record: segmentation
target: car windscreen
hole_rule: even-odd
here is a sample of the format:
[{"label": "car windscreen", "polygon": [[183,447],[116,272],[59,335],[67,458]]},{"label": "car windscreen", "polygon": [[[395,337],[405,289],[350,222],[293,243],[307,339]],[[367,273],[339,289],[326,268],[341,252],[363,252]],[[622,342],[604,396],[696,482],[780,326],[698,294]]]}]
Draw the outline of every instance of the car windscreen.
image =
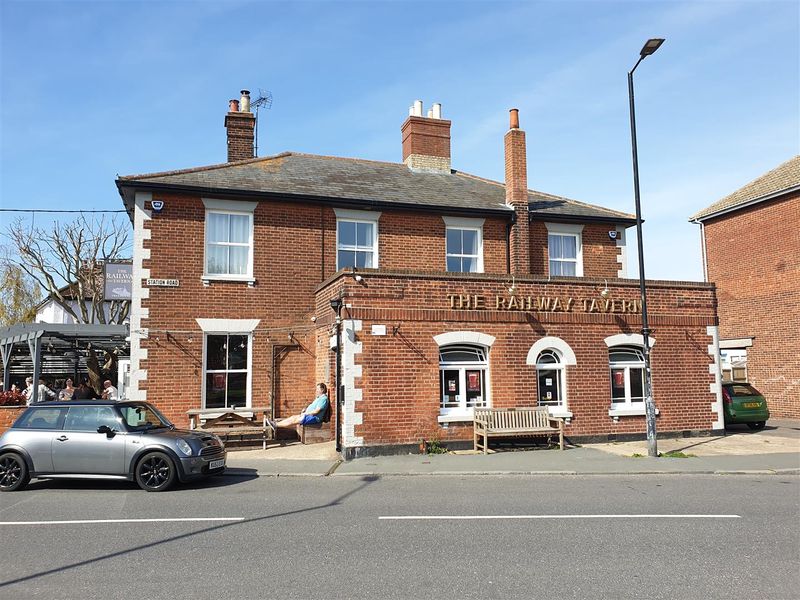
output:
[{"label": "car windscreen", "polygon": [[753,387],[749,385],[745,384],[734,384],[726,387],[731,395],[736,397],[759,396],[761,395],[760,392]]},{"label": "car windscreen", "polygon": [[66,407],[37,407],[29,409],[20,416],[14,424],[12,428],[19,429],[61,429],[64,415],[66,412]]},{"label": "car windscreen", "polygon": [[145,404],[136,404],[132,405],[124,405],[118,406],[124,420],[128,427],[135,431],[142,431],[155,428],[166,427],[172,427],[171,423],[156,410],[152,406]]}]

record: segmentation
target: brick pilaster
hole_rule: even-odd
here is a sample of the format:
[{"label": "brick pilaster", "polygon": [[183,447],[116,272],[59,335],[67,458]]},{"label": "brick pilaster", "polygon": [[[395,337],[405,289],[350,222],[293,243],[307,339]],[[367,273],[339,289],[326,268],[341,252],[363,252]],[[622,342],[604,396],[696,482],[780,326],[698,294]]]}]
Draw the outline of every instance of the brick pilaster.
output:
[{"label": "brick pilaster", "polygon": [[527,174],[525,132],[519,128],[518,109],[511,109],[511,126],[504,139],[505,153],[505,175],[506,203],[513,208],[516,214],[516,223],[512,226],[510,236],[510,265],[512,274],[526,275],[531,273]]}]

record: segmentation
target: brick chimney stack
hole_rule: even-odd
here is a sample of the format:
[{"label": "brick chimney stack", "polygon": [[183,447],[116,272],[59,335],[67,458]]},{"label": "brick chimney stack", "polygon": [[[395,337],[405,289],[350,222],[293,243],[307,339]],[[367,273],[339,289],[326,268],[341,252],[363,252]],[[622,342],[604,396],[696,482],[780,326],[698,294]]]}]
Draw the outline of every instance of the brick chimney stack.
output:
[{"label": "brick chimney stack", "polygon": [[255,117],[250,111],[250,95],[248,90],[241,90],[241,100],[229,100],[229,111],[225,118],[225,126],[227,130],[227,161],[231,162],[254,158],[254,135]]},{"label": "brick chimney stack", "polygon": [[423,116],[423,104],[421,100],[417,100],[410,108],[408,117],[401,127],[402,137],[403,162],[412,170],[429,172],[450,173],[451,166],[450,141],[450,135],[451,121],[442,119],[441,112],[441,104],[437,103],[428,111],[427,117]]},{"label": "brick chimney stack", "polygon": [[529,216],[525,132],[519,128],[519,116],[518,109],[510,109],[510,128],[504,137],[505,155],[505,178],[506,204],[515,209],[516,221],[510,230],[510,269],[512,274],[521,275],[530,275]]}]

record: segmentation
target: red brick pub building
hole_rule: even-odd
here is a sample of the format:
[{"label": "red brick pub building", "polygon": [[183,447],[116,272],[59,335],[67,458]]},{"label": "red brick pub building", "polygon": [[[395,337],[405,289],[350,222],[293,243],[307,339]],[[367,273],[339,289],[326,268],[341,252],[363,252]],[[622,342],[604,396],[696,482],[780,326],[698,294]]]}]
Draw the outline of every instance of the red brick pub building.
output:
[{"label": "red brick pub building", "polygon": [[[330,423],[345,457],[413,451],[423,439],[453,446],[471,444],[473,408],[547,406],[551,414],[565,418],[567,437],[574,440],[644,437],[643,362],[638,281],[626,278],[626,230],[636,222],[631,215],[528,189],[525,138],[514,109],[505,138],[505,184],[451,169],[450,124],[435,104],[426,117],[417,101],[402,126],[402,164],[292,153],[253,159],[253,118],[246,93],[240,103],[232,100],[225,121],[228,134],[228,163],[117,179],[117,185],[134,224],[134,295],[131,325],[131,397],[155,402],[176,423],[187,425],[187,409],[272,405],[276,417],[297,413],[313,398],[315,381],[324,381],[335,391],[336,321],[330,300],[342,299],[340,417]],[[659,435],[694,435],[722,428],[715,290],[709,283],[649,281],[648,308],[653,329],[652,366]]]}]

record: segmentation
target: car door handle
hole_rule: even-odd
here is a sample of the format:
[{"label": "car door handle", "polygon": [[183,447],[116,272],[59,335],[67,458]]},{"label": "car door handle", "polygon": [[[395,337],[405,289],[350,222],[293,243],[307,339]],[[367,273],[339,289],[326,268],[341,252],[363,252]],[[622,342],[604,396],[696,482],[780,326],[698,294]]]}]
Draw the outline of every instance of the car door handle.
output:
[{"label": "car door handle", "polygon": [[61,435],[61,436],[56,438],[57,441],[67,441],[69,438],[65,435]]}]

